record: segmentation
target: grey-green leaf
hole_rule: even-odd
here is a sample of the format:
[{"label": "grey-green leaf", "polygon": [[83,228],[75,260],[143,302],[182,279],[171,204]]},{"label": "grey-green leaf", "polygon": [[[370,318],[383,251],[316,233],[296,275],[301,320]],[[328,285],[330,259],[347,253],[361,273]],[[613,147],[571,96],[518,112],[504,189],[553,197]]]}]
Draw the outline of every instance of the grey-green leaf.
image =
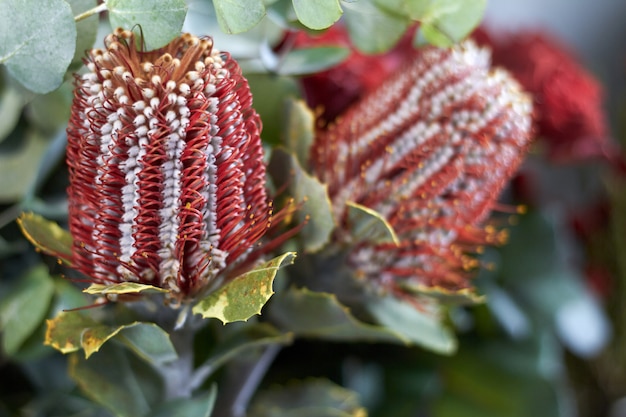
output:
[{"label": "grey-green leaf", "polygon": [[334,226],[331,203],[327,191],[327,186],[314,177],[308,174],[300,165],[296,157],[291,155],[281,148],[273,149],[272,155],[268,169],[278,186],[284,185],[285,181],[289,183],[289,194],[295,199],[296,203],[304,202],[303,206],[297,211],[299,222],[307,222],[299,234],[302,241],[302,245],[307,252],[315,252],[320,250],[329,242]]},{"label": "grey-green leaf", "polygon": [[293,6],[298,20],[304,25],[311,29],[319,30],[327,28],[334,24],[342,16],[342,9],[338,0],[293,0]]},{"label": "grey-green leaf", "polygon": [[259,393],[252,406],[250,416],[256,417],[365,417],[367,413],[360,403],[358,394],[324,379],[309,379],[304,381],[293,381],[284,386],[270,388]]},{"label": "grey-green leaf", "polygon": [[[76,68],[82,66],[82,59],[85,55],[86,51],[92,48],[96,40],[98,28],[98,13],[91,16],[76,23],[77,35],[75,53],[72,62],[72,68]],[[97,0],[68,0],[69,3],[75,16],[94,8],[97,6]]]},{"label": "grey-green leaf", "polygon": [[292,331],[297,337],[316,338],[326,340],[348,342],[381,342],[403,344],[410,344],[409,340],[401,335],[389,329],[360,321],[351,313],[350,309],[340,303],[335,295],[330,293],[311,291],[305,288],[292,288],[277,293],[268,312],[270,318],[284,331]]},{"label": "grey-green leaf", "polygon": [[20,147],[12,152],[0,153],[0,202],[5,203],[20,200],[25,196],[35,180],[37,176],[37,170],[32,168],[39,166],[49,144],[43,136],[38,132],[34,130],[25,131]]},{"label": "grey-green leaf", "polygon": [[25,99],[16,88],[7,84],[0,92],[0,142],[2,142],[11,132],[16,126],[25,103]]},{"label": "grey-green leaf", "polygon": [[285,138],[284,142],[288,150],[296,156],[301,166],[305,166],[309,158],[310,147],[314,138],[315,113],[308,107],[305,101],[300,99],[288,98],[285,105],[285,122],[283,129]]},{"label": "grey-green leaf", "polygon": [[368,310],[375,318],[378,323],[392,331],[396,332],[406,338],[412,343],[442,354],[451,354],[455,352],[457,345],[454,335],[444,324],[437,301],[429,298],[416,298],[417,306],[390,295],[384,296],[371,296],[365,305]]},{"label": "grey-green leaf", "polygon": [[266,13],[263,0],[212,0],[220,27],[225,33],[234,34],[244,32],[252,28],[260,22]]},{"label": "grey-green leaf", "polygon": [[160,377],[152,367],[130,354],[123,347],[113,344],[107,344],[100,353],[86,360],[78,352],[71,355],[69,361],[69,374],[74,379],[89,398],[108,409],[117,417],[131,417],[144,416],[151,410],[151,405],[159,402],[163,394],[163,386]]},{"label": "grey-green leaf", "polygon": [[285,55],[278,68],[278,73],[282,75],[304,75],[318,72],[332,67],[344,61],[350,55],[350,50],[342,47],[314,47],[308,48],[296,49]]},{"label": "grey-green leaf", "polygon": [[152,413],[151,412],[150,417],[210,417],[214,407],[215,401],[217,397],[217,385],[212,385],[208,392],[203,393],[190,398],[182,398],[171,400],[160,406]]},{"label": "grey-green leaf", "polygon": [[132,30],[139,35],[143,35],[143,40],[147,49],[152,50],[164,46],[181,33],[182,28],[187,11],[187,7],[184,0],[108,0],[107,5],[111,26]]},{"label": "grey-green leaf", "polygon": [[48,310],[54,291],[54,285],[52,280],[49,276],[47,268],[42,264],[26,272],[19,280],[16,286],[4,299],[0,307],[0,328],[3,334],[2,341],[3,351],[10,355],[15,354],[24,342],[42,323]]},{"label": "grey-green leaf", "polygon": [[379,53],[384,52],[393,47],[405,32],[409,24],[409,19],[404,16],[388,13],[376,5],[373,0],[361,0],[354,3],[345,3],[345,21],[351,40],[358,49],[366,53]]},{"label": "grey-green leaf", "polygon": [[64,75],[74,55],[76,44],[76,26],[71,8],[64,0],[3,0],[0,5],[0,62],[7,66],[9,73],[23,85],[32,91],[43,94],[52,91],[62,83]]},{"label": "grey-green leaf", "polygon": [[417,16],[421,22],[420,30],[426,40],[433,45],[441,47],[447,47],[461,40],[469,34],[480,22],[483,16],[486,5],[486,0],[439,0],[432,1],[428,7],[421,6],[418,11],[413,10],[414,13],[422,14],[422,16]]}]

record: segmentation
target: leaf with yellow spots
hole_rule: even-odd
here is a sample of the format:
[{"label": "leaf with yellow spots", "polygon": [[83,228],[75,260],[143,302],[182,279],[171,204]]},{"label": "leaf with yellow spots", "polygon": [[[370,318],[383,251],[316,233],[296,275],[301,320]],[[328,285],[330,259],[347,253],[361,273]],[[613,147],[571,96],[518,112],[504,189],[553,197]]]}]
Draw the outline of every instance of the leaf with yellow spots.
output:
[{"label": "leaf with yellow spots", "polygon": [[398,245],[399,240],[391,225],[385,219],[381,214],[374,210],[354,202],[347,201],[348,226],[355,241],[360,242],[366,241],[374,244],[383,243],[392,243]]},{"label": "leaf with yellow spots", "polygon": [[203,318],[219,318],[224,324],[236,321],[246,321],[251,317],[261,313],[262,308],[274,293],[272,286],[274,279],[279,268],[284,265],[292,264],[296,256],[295,252],[288,252],[273,259],[238,277],[200,301],[192,309],[193,313],[202,315]]},{"label": "leaf with yellow spots", "polygon": [[72,250],[73,239],[69,232],[61,227],[55,222],[48,220],[41,216],[33,213],[24,213],[16,220],[26,238],[38,249],[45,253],[58,258],[65,263],[71,266]]},{"label": "leaf with yellow spots", "polygon": [[439,287],[431,287],[419,284],[415,284],[408,282],[399,284],[401,287],[411,293],[418,295],[423,295],[437,299],[447,304],[456,305],[472,305],[484,303],[487,297],[477,294],[470,287],[455,291]]},{"label": "leaf with yellow spots", "polygon": [[151,293],[167,293],[169,290],[150,285],[133,282],[122,282],[124,283],[108,284],[110,285],[100,284],[92,284],[87,288],[82,291],[89,294],[112,295],[125,295],[137,294],[142,292]]},{"label": "leaf with yellow spots", "polygon": [[98,322],[81,311],[62,312],[53,319],[47,321],[47,328],[44,343],[64,353],[69,353],[84,349],[86,359],[96,352],[108,341],[114,338],[139,356],[148,361],[162,363],[176,359],[177,355],[167,333],[155,324],[138,322],[119,325],[107,325]]}]

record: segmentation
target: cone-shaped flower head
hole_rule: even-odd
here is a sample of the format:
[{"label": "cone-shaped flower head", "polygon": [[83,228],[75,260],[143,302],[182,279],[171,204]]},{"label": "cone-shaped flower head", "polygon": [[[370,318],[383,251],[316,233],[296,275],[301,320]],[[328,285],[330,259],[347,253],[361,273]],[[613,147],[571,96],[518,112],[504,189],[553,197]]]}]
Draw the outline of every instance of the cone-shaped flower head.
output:
[{"label": "cone-shaped flower head", "polygon": [[69,201],[70,230],[74,239],[73,264],[94,282],[106,284],[133,281],[169,289],[174,300],[188,299],[218,280],[218,275],[234,264],[241,266],[258,248],[257,242],[266,233],[271,217],[271,204],[266,196],[262,146],[259,134],[261,122],[253,108],[250,91],[237,63],[227,54],[213,48],[212,41],[185,34],[158,50],[146,52],[137,47],[135,38],[130,31],[117,30],[105,39],[105,49],[90,50],[86,62],[88,72],[77,77],[68,135],[67,161],[70,172]]},{"label": "cone-shaped flower head", "polygon": [[471,254],[480,245],[502,242],[503,234],[484,222],[496,204],[499,194],[520,163],[530,141],[532,102],[509,75],[501,70],[490,70],[489,51],[466,42],[451,49],[426,48],[414,57],[407,66],[353,106],[332,124],[319,133],[313,146],[312,165],[315,172],[328,185],[335,215],[341,228],[347,229],[346,202],[352,201],[378,211],[396,231],[400,245],[361,243],[352,250],[349,260],[359,275],[377,282],[433,287],[455,290],[469,287],[466,271],[478,264]]}]

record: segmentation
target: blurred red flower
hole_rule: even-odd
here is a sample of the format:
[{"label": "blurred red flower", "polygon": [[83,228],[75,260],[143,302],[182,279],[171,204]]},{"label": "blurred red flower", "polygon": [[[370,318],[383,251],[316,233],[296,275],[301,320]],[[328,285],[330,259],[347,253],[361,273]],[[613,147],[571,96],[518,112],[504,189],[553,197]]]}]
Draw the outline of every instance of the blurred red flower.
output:
[{"label": "blurred red flower", "polygon": [[603,89],[597,79],[581,65],[572,51],[553,37],[545,33],[537,31],[524,31],[505,36],[495,35],[479,28],[473,36],[477,42],[491,47],[493,51],[493,64],[507,69],[534,98],[535,108],[535,121],[538,137],[543,140],[552,161],[566,162],[598,157],[613,157],[615,150],[609,138],[609,131],[603,108]]},{"label": "blurred red flower", "polygon": [[321,119],[327,122],[331,121],[348,107],[368,92],[374,89],[385,79],[397,69],[414,50],[411,46],[412,29],[402,38],[394,48],[384,54],[367,55],[357,50],[351,42],[344,25],[338,24],[319,34],[312,34],[302,31],[293,34],[295,47],[330,46],[339,46],[348,47],[351,52],[349,58],[342,63],[328,70],[302,77],[301,82],[307,102],[311,108],[321,109]]},{"label": "blurred red flower", "polygon": [[497,209],[497,200],[501,191],[522,161],[531,138],[532,103],[516,81],[505,71],[490,68],[488,50],[468,41],[449,49],[426,48],[399,70],[380,81],[377,87],[343,113],[325,129],[319,130],[312,147],[311,164],[314,172],[327,185],[334,212],[339,224],[338,234],[351,230],[345,204],[354,202],[374,210],[384,217],[397,234],[399,244],[359,242],[351,248],[349,260],[357,275],[394,290],[404,285],[458,291],[470,287],[467,271],[479,265],[472,255],[483,245],[503,243],[504,233],[486,221],[492,210]]}]

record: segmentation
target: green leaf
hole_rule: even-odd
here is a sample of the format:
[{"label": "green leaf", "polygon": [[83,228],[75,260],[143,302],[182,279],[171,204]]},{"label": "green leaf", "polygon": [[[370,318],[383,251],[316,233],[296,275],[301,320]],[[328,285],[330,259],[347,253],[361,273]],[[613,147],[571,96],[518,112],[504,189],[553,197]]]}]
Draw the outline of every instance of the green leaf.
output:
[{"label": "green leaf", "polygon": [[372,296],[364,303],[367,309],[381,325],[401,335],[412,343],[442,354],[452,354],[456,350],[457,344],[453,333],[443,325],[438,305],[433,300],[426,298],[416,299],[416,305],[389,295],[385,296]]},{"label": "green leaf", "polygon": [[[71,64],[71,68],[80,68],[83,64],[82,59],[85,55],[86,50],[91,49],[95,43],[98,29],[98,14],[95,14],[76,23],[77,36],[76,41],[75,53]],[[82,13],[97,7],[97,0],[67,0],[72,9],[72,13],[76,16]]]},{"label": "green leaf", "polygon": [[73,95],[73,88],[71,82],[65,82],[58,88],[52,92],[44,95],[37,95],[29,102],[26,108],[26,114],[29,122],[39,130],[51,134],[55,133],[66,126],[69,119]]},{"label": "green leaf", "polygon": [[102,353],[94,356],[87,360],[76,354],[72,354],[69,359],[69,374],[90,399],[110,410],[116,417],[131,417],[144,416],[151,410],[151,405],[159,402],[163,395],[163,387],[160,375],[151,367],[128,353],[122,347],[111,344],[105,347]]},{"label": "green leaf", "polygon": [[254,103],[254,107],[258,112],[263,122],[263,130],[261,134],[264,143],[275,145],[279,144],[282,136],[282,129],[284,122],[284,111],[285,99],[288,97],[300,97],[300,88],[294,77],[289,77],[272,74],[246,74],[250,86]]},{"label": "green leaf", "polygon": [[76,43],[76,27],[72,11],[69,5],[64,0],[3,0],[0,5],[0,62],[5,64],[10,74],[27,88],[32,91],[43,94],[52,91],[62,83],[64,75],[74,55]]},{"label": "green leaf", "polygon": [[286,54],[283,58],[278,68],[278,73],[286,76],[303,75],[310,74],[322,71],[337,65],[345,60],[350,54],[350,49],[342,47],[313,47],[305,48],[295,49]]},{"label": "green leaf", "polygon": [[21,113],[25,103],[25,99],[24,98],[17,89],[9,85],[5,85],[0,94],[0,143],[11,133],[18,123]]},{"label": "green leaf", "polygon": [[37,248],[45,253],[58,257],[67,264],[71,265],[70,261],[72,257],[72,248],[73,240],[69,232],[61,228],[57,223],[48,220],[34,213],[24,213],[16,220],[26,238]]},{"label": "green leaf", "polygon": [[350,3],[345,3],[345,22],[351,39],[354,44],[360,51],[371,54],[385,52],[395,45],[408,28],[409,21],[406,17],[398,15],[392,15],[377,7],[374,0],[359,0],[358,2]]},{"label": "green leaf", "polygon": [[285,133],[285,144],[288,150],[296,156],[300,166],[306,166],[309,159],[310,148],[314,138],[314,132],[315,116],[312,110],[309,108],[304,100],[290,98],[286,100],[285,113],[285,123],[283,129]]},{"label": "green leaf", "polygon": [[37,170],[32,168],[39,166],[48,147],[48,141],[39,133],[33,130],[28,130],[25,136],[19,139],[21,142],[15,151],[0,153],[0,203],[10,202],[20,200],[25,196],[35,180],[37,176]]},{"label": "green leaf", "polygon": [[349,308],[340,303],[335,294],[311,291],[305,288],[297,288],[293,287],[278,293],[274,298],[268,313],[273,322],[283,330],[294,332],[298,337],[313,338],[320,338],[325,340],[351,342],[365,341],[370,342],[383,342],[409,344],[410,340],[402,335],[386,328],[379,326],[362,322],[353,316]]},{"label": "green leaf", "polygon": [[335,226],[332,211],[332,206],[328,194],[326,185],[321,183],[318,179],[306,173],[300,166],[295,156],[291,155],[281,148],[275,148],[272,153],[268,169],[278,187],[284,184],[278,181],[287,181],[289,185],[289,195],[295,199],[296,203],[304,202],[303,206],[297,212],[299,222],[307,222],[300,232],[301,245],[306,252],[315,252],[320,250],[329,242],[331,234]]},{"label": "green leaf", "polygon": [[244,32],[252,28],[262,20],[266,12],[263,0],[212,0],[220,27],[226,34],[234,34]]},{"label": "green leaf", "polygon": [[209,360],[206,365],[213,370],[218,368],[233,358],[243,357],[251,351],[260,347],[271,345],[284,345],[292,343],[293,339],[293,334],[279,331],[274,327],[267,323],[246,324],[243,327],[236,330],[226,336],[216,347],[212,352]]},{"label": "green leaf", "polygon": [[298,19],[302,24],[311,29],[318,30],[325,29],[333,25],[342,16],[342,11],[339,0],[292,0],[295,12]]},{"label": "green leaf", "polygon": [[86,359],[99,350],[108,341],[114,338],[122,343],[144,360],[156,363],[163,363],[176,359],[176,353],[167,333],[155,324],[138,322],[122,325],[106,325],[98,322],[80,311],[62,312],[53,319],[48,320],[45,344],[49,345],[63,353],[69,353],[84,349]]},{"label": "green leaf", "polygon": [[325,379],[309,379],[304,381],[294,381],[284,386],[276,387],[260,392],[251,407],[250,417],[364,417],[368,414],[360,404],[358,394],[333,383]]},{"label": "green leaf", "polygon": [[156,49],[164,46],[176,37],[180,35],[186,14],[187,8],[184,0],[108,0],[106,4],[109,12],[109,19],[112,27],[120,27],[134,31],[138,35],[143,35],[143,40],[148,50]]},{"label": "green leaf", "polygon": [[148,293],[168,293],[169,290],[150,285],[133,282],[122,282],[124,283],[108,284],[109,285],[101,284],[92,284],[87,288],[82,291],[88,294],[113,295],[134,294],[138,294],[143,292]]},{"label": "green leaf", "polygon": [[399,244],[399,240],[392,227],[383,216],[374,210],[354,202],[347,201],[348,211],[348,226],[355,242],[368,242],[376,244],[381,243],[390,243]]},{"label": "green leaf", "polygon": [[119,331],[116,340],[122,343],[137,355],[148,362],[159,364],[170,362],[177,359],[177,354],[173,345],[170,340],[168,333],[153,323],[144,323],[137,322],[123,326]]},{"label": "green leaf", "polygon": [[150,413],[150,417],[210,417],[214,407],[215,401],[217,397],[217,385],[212,385],[209,391],[191,398],[177,399],[172,400],[158,407],[154,412]]},{"label": "green leaf", "polygon": [[279,268],[285,264],[292,264],[296,256],[294,252],[288,252],[260,265],[254,269],[234,279],[230,282],[200,301],[193,307],[192,312],[196,314],[201,314],[203,318],[219,318],[224,324],[235,321],[246,321],[251,317],[261,313],[261,309],[274,293],[272,287],[274,279]]},{"label": "green leaf", "polygon": [[5,296],[0,307],[0,329],[2,329],[2,342],[3,350],[9,355],[15,354],[26,340],[42,324],[47,312],[54,293],[54,285],[45,266],[40,265],[33,268],[20,277],[15,288]]},{"label": "green leaf", "polygon": [[431,1],[429,6],[420,5],[421,7],[412,10],[412,14],[421,22],[420,26],[420,30],[427,41],[432,44],[439,47],[446,47],[450,46],[466,37],[481,22],[486,5],[486,0],[438,0]]}]

